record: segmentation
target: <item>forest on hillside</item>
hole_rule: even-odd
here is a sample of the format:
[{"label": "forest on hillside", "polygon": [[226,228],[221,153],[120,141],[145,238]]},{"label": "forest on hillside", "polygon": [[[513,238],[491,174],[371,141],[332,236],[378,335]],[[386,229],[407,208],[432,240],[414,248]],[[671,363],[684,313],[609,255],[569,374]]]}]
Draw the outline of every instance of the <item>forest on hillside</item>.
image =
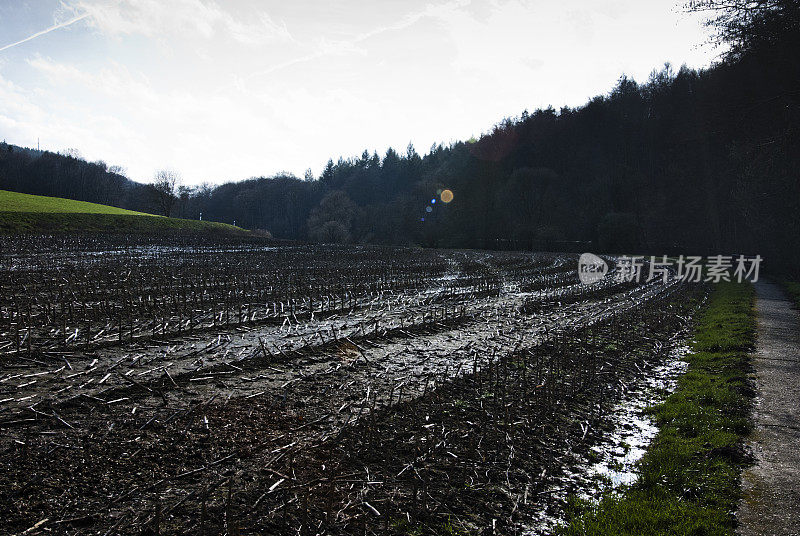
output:
[{"label": "forest on hillside", "polygon": [[[283,175],[188,188],[164,181],[154,186],[131,182],[117,169],[71,156],[0,145],[0,189],[64,197],[177,216],[213,220],[271,232],[274,237],[325,242],[400,244],[462,248],[633,251],[651,254],[760,254],[789,270],[800,262],[800,197],[798,115],[800,69],[793,52],[800,49],[800,4],[797,0],[721,1],[707,0],[689,3],[688,9],[709,11],[716,42],[726,47],[717,64],[700,71],[665,66],[640,83],[622,75],[615,87],[578,108],[540,109],[502,120],[481,138],[433,147],[423,156],[413,147],[329,162],[319,177]],[[441,191],[451,190],[453,201],[442,203]]]}]

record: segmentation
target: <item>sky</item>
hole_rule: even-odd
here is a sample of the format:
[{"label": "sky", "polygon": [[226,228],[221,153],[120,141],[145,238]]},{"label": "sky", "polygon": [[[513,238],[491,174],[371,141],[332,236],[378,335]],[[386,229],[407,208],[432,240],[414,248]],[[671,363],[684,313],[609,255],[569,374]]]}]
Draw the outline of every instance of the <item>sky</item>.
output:
[{"label": "sky", "polygon": [[410,142],[423,155],[433,145],[478,137],[504,118],[545,107],[579,106],[595,95],[608,93],[623,73],[642,83],[666,62],[704,68],[720,54],[710,45],[700,15],[683,13],[677,0],[345,0],[339,1],[185,0],[0,0],[0,138],[10,143],[55,151],[76,150],[83,158],[123,167],[129,178],[148,183],[158,169],[176,170],[187,185],[224,182],[288,172],[302,177],[307,168],[318,176],[329,158],[358,156],[365,150],[382,154],[391,146],[403,153]]}]

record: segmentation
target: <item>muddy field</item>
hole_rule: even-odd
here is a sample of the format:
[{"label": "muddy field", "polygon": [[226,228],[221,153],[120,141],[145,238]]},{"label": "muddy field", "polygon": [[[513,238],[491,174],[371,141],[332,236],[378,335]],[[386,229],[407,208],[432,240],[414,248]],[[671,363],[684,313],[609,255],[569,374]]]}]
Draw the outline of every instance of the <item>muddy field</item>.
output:
[{"label": "muddy field", "polygon": [[546,533],[564,510],[564,497],[586,485],[573,474],[594,448],[619,431],[614,404],[646,383],[681,342],[703,290],[679,282],[621,283],[609,279],[587,286],[577,281],[577,255],[358,247],[281,246],[243,241],[210,244],[191,240],[130,243],[121,238],[36,238],[6,240],[0,253],[0,532],[34,534],[303,534]]}]

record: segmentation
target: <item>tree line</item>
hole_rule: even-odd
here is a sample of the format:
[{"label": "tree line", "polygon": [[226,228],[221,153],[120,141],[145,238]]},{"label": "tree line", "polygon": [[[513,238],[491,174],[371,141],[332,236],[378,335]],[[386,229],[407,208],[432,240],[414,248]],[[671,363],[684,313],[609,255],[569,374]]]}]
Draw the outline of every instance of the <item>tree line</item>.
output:
[{"label": "tree line", "polygon": [[[800,9],[796,0],[731,1],[706,0],[687,3],[687,9],[710,11],[717,41],[728,48],[718,63],[702,70],[664,66],[641,84],[623,75],[612,90],[577,108],[541,109],[504,119],[480,138],[434,147],[421,156],[411,144],[402,153],[390,148],[383,156],[365,151],[360,157],[329,161],[319,177],[282,174],[213,186],[181,187],[174,181],[144,185],[128,180],[116,169],[68,156],[0,145],[0,188],[104,203],[140,210],[233,223],[250,229],[263,229],[280,238],[334,242],[402,244],[442,247],[635,251],[662,254],[729,253],[762,254],[791,268],[800,260],[800,179],[797,174],[800,67],[793,55],[799,48]],[[453,193],[450,203],[442,201],[443,190]]]}]

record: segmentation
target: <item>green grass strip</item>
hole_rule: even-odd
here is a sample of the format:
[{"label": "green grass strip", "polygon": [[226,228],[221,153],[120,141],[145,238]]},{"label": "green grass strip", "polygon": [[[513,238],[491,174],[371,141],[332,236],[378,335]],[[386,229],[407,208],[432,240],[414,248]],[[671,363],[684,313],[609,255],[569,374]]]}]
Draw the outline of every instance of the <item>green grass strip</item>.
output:
[{"label": "green grass strip", "polygon": [[698,320],[691,351],[685,358],[689,365],[686,373],[679,378],[676,389],[663,403],[653,408],[652,413],[661,430],[639,464],[640,476],[635,484],[618,492],[608,491],[597,504],[575,501],[568,514],[567,525],[559,528],[557,534],[565,535],[733,535],[735,527],[735,513],[740,495],[740,474],[747,462],[743,447],[743,437],[749,432],[753,391],[748,379],[750,368],[749,352],[753,349],[755,334],[754,291],[750,284],[722,283],[714,288],[707,307]]}]

